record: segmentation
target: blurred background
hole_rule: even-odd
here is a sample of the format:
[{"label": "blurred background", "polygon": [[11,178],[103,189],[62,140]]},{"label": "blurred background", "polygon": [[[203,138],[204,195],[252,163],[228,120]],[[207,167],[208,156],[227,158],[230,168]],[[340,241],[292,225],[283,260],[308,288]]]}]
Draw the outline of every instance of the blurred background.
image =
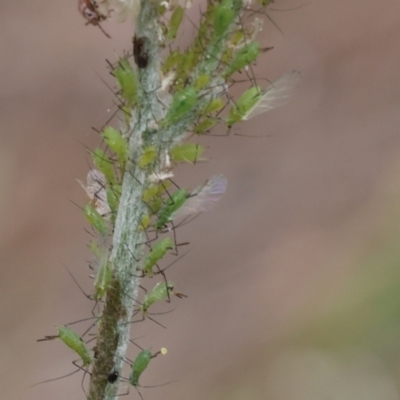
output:
[{"label": "blurred background", "polygon": [[[189,298],[172,303],[175,312],[158,317],[165,330],[149,321],[131,332],[141,346],[168,347],[169,355],[155,359],[143,376],[142,385],[171,384],[158,388],[141,390],[145,399],[196,399],[341,400],[400,400],[400,78],[400,7],[398,1],[343,0],[325,1],[276,0],[269,14],[281,31],[266,19],[260,40],[263,46],[275,46],[262,56],[256,68],[258,76],[273,79],[291,69],[302,70],[304,79],[296,97],[286,106],[270,112],[236,128],[235,133],[268,135],[263,138],[226,137],[201,139],[210,162],[179,169],[180,182],[193,187],[217,172],[228,176],[228,192],[218,206],[181,230],[180,239],[192,242],[191,251],[171,269],[169,276]],[[58,341],[37,343],[36,339],[55,333],[55,326],[90,316],[91,304],[81,293],[60,263],[65,263],[88,293],[90,289],[86,224],[76,204],[83,205],[84,192],[75,179],[84,180],[91,165],[87,151],[100,143],[91,126],[100,127],[109,117],[114,96],[101,80],[108,79],[105,58],[114,61],[123,49],[131,48],[129,24],[104,23],[104,29],[113,37],[110,41],[96,27],[86,27],[74,1],[0,1],[0,138],[0,267],[0,351],[1,399],[84,399],[79,375],[31,388],[35,383],[71,372],[74,355]],[[179,35],[182,45],[189,42],[194,29],[187,21]],[[198,4],[189,11],[194,21],[198,16]],[[139,398],[133,390],[130,397]]]}]

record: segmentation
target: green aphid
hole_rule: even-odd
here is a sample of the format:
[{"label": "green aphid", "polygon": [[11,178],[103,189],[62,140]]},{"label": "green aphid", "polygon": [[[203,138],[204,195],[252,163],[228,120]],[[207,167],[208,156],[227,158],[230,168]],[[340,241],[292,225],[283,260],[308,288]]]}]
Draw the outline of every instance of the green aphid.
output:
[{"label": "green aphid", "polygon": [[179,63],[181,59],[181,54],[178,48],[175,50],[171,51],[168,55],[167,59],[164,62],[162,68],[163,74],[165,75]]},{"label": "green aphid", "polygon": [[152,354],[150,350],[146,349],[142,350],[138,355],[134,361],[131,367],[131,373],[129,379],[130,384],[135,387],[140,387],[139,383],[139,379],[141,375],[147,368],[149,364],[151,359],[154,358],[160,354],[167,355],[167,348],[160,348],[162,349],[154,354]]},{"label": "green aphid", "polygon": [[153,270],[153,266],[157,264],[165,255],[169,250],[174,250],[174,242],[169,238],[163,238],[155,243],[155,244],[146,256],[143,268],[142,269],[143,273],[147,276],[154,276]]},{"label": "green aphid", "polygon": [[201,134],[208,131],[215,126],[218,122],[219,121],[218,118],[211,117],[203,120],[193,128],[193,131],[198,134]]},{"label": "green aphid", "polygon": [[142,373],[145,371],[149,364],[151,359],[153,358],[153,356],[150,350],[144,349],[138,355],[134,361],[132,365],[131,373],[129,379],[130,384],[136,387],[139,386],[139,379]]},{"label": "green aphid", "polygon": [[275,108],[285,105],[295,94],[301,81],[301,72],[294,70],[284,74],[264,90],[261,90],[257,85],[251,88],[242,94],[242,95],[232,107],[226,120],[229,129],[234,123],[249,119]]},{"label": "green aphid", "polygon": [[148,146],[143,149],[143,152],[139,159],[139,160],[138,164],[140,168],[145,168],[154,161],[157,155],[157,152],[154,146]]},{"label": "green aphid", "polygon": [[182,120],[191,112],[197,103],[198,97],[198,92],[192,87],[189,87],[182,89],[175,94],[172,100],[172,102],[165,117],[163,124],[166,127],[170,126],[170,125]]},{"label": "green aphid", "polygon": [[227,65],[231,62],[234,54],[234,49],[232,48],[226,48],[224,52],[221,57],[221,64],[226,66]]},{"label": "green aphid", "polygon": [[107,221],[104,219],[96,209],[96,208],[89,204],[86,204],[83,210],[85,216],[88,221],[93,228],[101,234],[103,235],[107,233],[108,227]]},{"label": "green aphid", "polygon": [[101,149],[97,148],[92,152],[92,158],[94,163],[99,170],[103,173],[106,178],[108,183],[110,184],[114,184],[116,182],[116,178],[113,164],[106,154],[101,150]]},{"label": "green aphid", "polygon": [[261,52],[260,47],[258,42],[252,42],[247,44],[239,50],[237,52],[224,73],[224,78],[230,77],[233,73],[238,71],[249,65],[255,61],[260,53]]},{"label": "green aphid", "polygon": [[110,187],[109,186],[106,190],[107,196],[107,202],[112,212],[113,212],[112,215],[116,216],[116,212],[118,209],[120,197],[122,190],[122,186],[117,184]]},{"label": "green aphid", "polygon": [[170,154],[172,159],[175,163],[179,162],[183,162],[196,163],[200,158],[205,149],[198,144],[192,143],[186,143],[184,144],[175,146],[170,150]]},{"label": "green aphid", "polygon": [[261,89],[257,86],[253,86],[242,94],[241,96],[232,107],[226,120],[226,125],[230,128],[234,123],[242,121],[246,115],[246,113],[253,108],[262,97],[262,93]]},{"label": "green aphid", "polygon": [[178,80],[182,82],[186,80],[186,78],[196,65],[198,56],[197,58],[195,51],[189,49],[185,52],[181,54],[181,57],[176,69],[177,79]]},{"label": "green aphid", "polygon": [[201,114],[203,115],[207,115],[211,113],[214,113],[219,111],[224,107],[224,103],[222,99],[220,98],[216,98],[214,99],[213,99],[202,109]]},{"label": "green aphid", "polygon": [[232,35],[230,39],[230,43],[232,46],[236,46],[240,43],[244,41],[245,35],[245,31],[242,29],[235,31]]},{"label": "green aphid", "polygon": [[112,264],[108,260],[108,252],[105,252],[102,258],[98,259],[100,264],[99,267],[94,284],[95,288],[94,301],[98,301],[102,300],[105,296],[110,286],[112,275]]},{"label": "green aphid", "polygon": [[151,219],[150,215],[148,214],[144,214],[141,219],[141,223],[139,227],[139,231],[145,231],[148,227],[150,223]]},{"label": "green aphid", "polygon": [[140,306],[140,310],[144,317],[147,313],[149,308],[155,303],[160,301],[164,301],[168,300],[170,295],[173,291],[174,287],[173,283],[169,281],[168,282],[162,281],[155,285],[153,289],[145,295],[142,305]]},{"label": "green aphid", "polygon": [[184,10],[181,6],[177,6],[173,12],[171,16],[167,36],[166,34],[167,39],[171,40],[175,39],[180,26],[183,19],[184,14]]},{"label": "green aphid", "polygon": [[167,223],[172,221],[176,213],[183,204],[185,203],[189,196],[189,192],[184,189],[179,189],[173,192],[171,196],[168,200],[163,206],[158,213],[158,217],[155,224],[156,229],[159,230],[163,228]]},{"label": "green aphid", "polygon": [[76,332],[66,326],[57,327],[58,331],[58,335],[52,336],[47,336],[43,339],[38,340],[41,341],[51,340],[59,338],[62,341],[70,348],[82,359],[83,367],[85,367],[93,363],[93,359],[90,354],[89,350],[84,342]]},{"label": "green aphid", "polygon": [[195,85],[194,85],[196,90],[200,90],[204,88],[210,81],[210,75],[206,75],[204,74],[205,75],[200,75],[197,79]]},{"label": "green aphid", "polygon": [[58,327],[58,335],[59,339],[63,341],[66,345],[76,352],[81,358],[84,366],[90,365],[93,361],[93,360],[86,345],[79,335],[70,328],[65,326],[60,326],[62,327]]},{"label": "green aphid", "polygon": [[118,64],[118,65],[114,71],[115,76],[121,89],[121,93],[123,97],[127,102],[130,107],[132,107],[135,105],[137,98],[137,90],[138,84],[137,77],[135,72],[132,68],[128,60],[124,59],[121,59]]},{"label": "green aphid", "polygon": [[105,142],[110,149],[117,155],[118,161],[121,166],[124,166],[128,158],[128,142],[124,139],[119,131],[111,127],[106,127],[101,134]]},{"label": "green aphid", "polygon": [[143,192],[142,199],[143,201],[147,203],[148,202],[161,192],[160,191],[159,185],[155,184],[150,186]]},{"label": "green aphid", "polygon": [[214,24],[214,36],[218,41],[223,39],[228,32],[230,27],[234,21],[238,13],[234,9],[234,5],[232,0],[223,0],[215,7]]},{"label": "green aphid", "polygon": [[164,190],[160,185],[152,185],[146,190],[145,190],[142,196],[142,199],[145,204],[147,204],[152,214],[156,214],[162,205],[162,202],[161,195]]}]

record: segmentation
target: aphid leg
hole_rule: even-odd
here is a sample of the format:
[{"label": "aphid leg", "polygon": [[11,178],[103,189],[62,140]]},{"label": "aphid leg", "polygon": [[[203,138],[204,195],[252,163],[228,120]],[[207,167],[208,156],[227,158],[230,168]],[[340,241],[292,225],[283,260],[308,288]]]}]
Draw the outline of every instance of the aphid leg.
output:
[{"label": "aphid leg", "polygon": [[190,250],[181,255],[167,266],[161,270],[157,264],[157,268],[159,270],[155,272],[155,275],[165,273],[165,271],[171,267],[182,258],[187,254],[188,254]]},{"label": "aphid leg", "polygon": [[31,386],[31,388],[47,383],[63,379],[73,375],[79,372],[80,371],[84,371],[84,372],[89,374],[90,376],[90,372],[86,370],[86,369],[76,363],[81,360],[75,360],[71,362],[74,363],[72,364],[78,368],[72,372],[62,376],[55,378],[50,379],[43,381],[42,381]]},{"label": "aphid leg", "polygon": [[[84,382],[86,375],[87,374],[91,375],[91,373],[86,370],[82,368],[83,372],[84,370],[84,372],[81,382],[81,387],[84,393],[86,398],[87,398],[87,394],[84,386]],[[81,367],[80,366],[76,364],[76,360],[75,362],[73,361],[72,363],[77,367],[80,369],[81,369]]]},{"label": "aphid leg", "polygon": [[78,282],[69,269],[64,263],[61,263],[67,271],[70,276],[83,295],[88,299],[92,301],[93,301],[93,295],[88,295],[79,284]]}]

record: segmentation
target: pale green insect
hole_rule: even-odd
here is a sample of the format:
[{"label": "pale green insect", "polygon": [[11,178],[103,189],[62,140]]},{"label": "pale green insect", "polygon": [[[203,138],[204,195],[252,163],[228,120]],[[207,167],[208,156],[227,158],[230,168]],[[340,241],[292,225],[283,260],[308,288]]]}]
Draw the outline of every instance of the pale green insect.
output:
[{"label": "pale green insect", "polygon": [[127,161],[128,157],[128,142],[124,139],[119,131],[111,127],[106,127],[102,133],[102,138],[103,136],[105,142],[110,149],[115,153],[118,159],[118,162],[122,168],[123,168]]},{"label": "pale green insect", "polygon": [[221,40],[228,32],[231,25],[234,21],[237,14],[234,8],[234,4],[232,0],[223,0],[215,7],[214,20],[214,27],[213,34],[217,41]]},{"label": "pale green insect", "polygon": [[116,217],[116,212],[118,209],[120,196],[122,191],[122,186],[120,185],[113,185],[112,187],[108,187],[106,190],[107,198],[107,202],[112,212],[111,216],[113,221]]},{"label": "pale green insect", "polygon": [[144,318],[146,316],[150,307],[155,303],[161,301],[169,301],[170,294],[173,294],[179,298],[188,297],[179,292],[174,292],[174,284],[169,281],[162,281],[157,283],[151,291],[146,294],[141,305],[139,309]]},{"label": "pale green insect", "polygon": [[[130,374],[129,379],[126,380],[133,386],[134,386],[142,400],[144,399],[138,389],[138,387],[144,387],[139,384],[139,380],[142,374],[147,368],[152,358],[156,357],[160,354],[164,355],[168,353],[166,348],[161,348],[161,350],[153,354],[152,355],[151,350],[147,349],[142,349],[133,362],[131,362],[131,370]],[[109,375],[108,380],[110,383],[114,383],[118,378],[119,374],[114,371]],[[143,386],[149,388],[154,386]],[[129,394],[129,388],[128,390],[126,394]],[[157,385],[157,387],[161,385]]]},{"label": "pale green insect", "polygon": [[171,238],[166,237],[160,240],[154,244],[154,245],[147,255],[145,259],[144,265],[142,269],[143,273],[147,276],[154,276],[153,268],[165,255],[169,250],[174,250],[174,243]]},{"label": "pale green insect", "polygon": [[78,355],[81,359],[84,367],[89,365],[94,361],[85,343],[78,334],[67,326],[62,326],[58,327],[58,334],[54,336],[47,336],[43,339],[39,339],[38,341],[42,341],[51,340],[58,338],[62,341]]},{"label": "pale green insect", "polygon": [[187,116],[193,109],[197,103],[198,95],[197,91],[191,87],[187,87],[177,92],[173,97],[172,102],[164,119],[163,124],[166,127],[181,120]]},{"label": "pale green insect", "polygon": [[200,158],[205,149],[201,145],[193,143],[186,143],[184,144],[175,146],[170,150],[171,158],[175,163],[180,162],[184,162],[195,163],[200,160]]},{"label": "pale green insect", "polygon": [[86,204],[83,210],[85,216],[87,220],[93,228],[103,235],[107,233],[108,229],[108,225],[106,221],[102,216],[96,209],[96,208],[89,204]]},{"label": "pale green insect", "polygon": [[178,31],[183,19],[184,14],[184,10],[181,6],[177,6],[173,12],[170,19],[168,31],[166,37],[171,40],[175,39]]},{"label": "pale green insect", "polygon": [[95,301],[99,301],[103,299],[106,294],[108,289],[109,289],[112,276],[112,266],[106,257],[106,260],[101,260],[94,284],[95,291],[94,296]]},{"label": "pale green insect", "polygon": [[190,193],[184,189],[180,189],[172,193],[171,197],[161,209],[158,215],[155,226],[157,230],[162,229],[167,223],[179,218],[185,218],[211,209],[221,199],[227,188],[227,179],[222,175],[214,175],[204,183]]},{"label": "pale green insect", "polygon": [[277,107],[285,105],[293,96],[296,92],[301,81],[301,73],[295,70],[283,75],[271,84],[267,89],[263,90],[256,86],[251,88],[242,94],[242,95],[232,107],[226,120],[227,128],[231,128],[234,123],[249,119]]},{"label": "pale green insect", "polygon": [[174,218],[176,213],[179,209],[185,202],[189,196],[189,192],[184,189],[179,189],[171,194],[171,196],[166,203],[160,210],[158,214],[158,217],[155,224],[156,229],[159,230],[164,227],[167,223],[172,221]]},{"label": "pale green insect", "polygon": [[[97,272],[94,283],[95,291],[94,295],[89,296],[91,299],[96,301],[96,303],[100,301],[105,297],[106,293],[109,288],[112,277],[112,264],[109,260],[109,251],[107,247],[100,246],[97,242],[91,240],[89,247],[90,251],[95,255],[97,266]],[[87,296],[80,287],[78,284],[78,286],[82,292]],[[93,266],[90,266],[91,269],[94,269]],[[72,277],[76,283],[75,279]]]},{"label": "pale green insect", "polygon": [[92,152],[92,158],[94,163],[98,169],[99,170],[103,173],[106,179],[109,184],[113,184],[116,183],[116,178],[113,164],[112,162],[106,154],[101,149],[97,148]]},{"label": "pale green insect", "polygon": [[219,119],[214,117],[209,117],[211,118],[206,118],[196,125],[193,129],[194,132],[198,134],[201,134],[208,131],[216,125],[219,121]]},{"label": "pale green insect", "polygon": [[154,357],[151,352],[150,350],[144,349],[138,355],[135,359],[132,365],[131,372],[129,379],[130,384],[136,387],[139,386],[139,379],[142,373],[145,371],[149,364],[151,359]]},{"label": "pale green insect", "polygon": [[210,81],[210,75],[208,75],[202,74],[204,75],[200,75],[196,80],[195,85],[194,85],[196,90],[200,90],[204,88]]},{"label": "pale green insect", "polygon": [[138,85],[137,76],[135,72],[132,68],[128,60],[122,59],[118,62],[118,66],[115,68],[114,73],[115,76],[121,89],[121,93],[124,98],[127,102],[130,107],[132,107],[135,105],[137,98],[137,89]]},{"label": "pale green insect", "polygon": [[261,52],[260,47],[258,42],[252,42],[247,44],[239,50],[236,53],[232,60],[229,64],[228,67],[224,73],[224,77],[226,78],[230,77],[233,73],[238,71],[249,65],[255,61],[260,53]]},{"label": "pale green insect", "polygon": [[224,106],[224,103],[222,99],[220,98],[216,98],[212,100],[201,110],[201,114],[204,115],[206,115],[212,113],[220,111]]},{"label": "pale green insect", "polygon": [[157,155],[156,147],[152,146],[148,146],[143,149],[143,152],[139,159],[138,164],[140,168],[145,168],[154,161]]},{"label": "pale green insect", "polygon": [[172,50],[168,55],[168,56],[164,62],[162,68],[163,74],[166,75],[173,68],[178,64],[181,58],[181,54],[178,48],[177,50]]}]

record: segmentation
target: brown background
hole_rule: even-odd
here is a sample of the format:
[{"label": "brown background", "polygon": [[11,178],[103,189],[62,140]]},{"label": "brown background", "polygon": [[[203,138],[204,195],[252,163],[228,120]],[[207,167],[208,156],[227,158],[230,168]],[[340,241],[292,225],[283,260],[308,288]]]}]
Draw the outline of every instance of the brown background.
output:
[{"label": "brown background", "polygon": [[[174,302],[175,311],[158,319],[169,327],[165,330],[147,322],[132,333],[143,346],[168,347],[169,355],[155,360],[142,379],[145,385],[176,381],[162,388],[143,390],[144,399],[209,399],[334,400],[399,399],[400,245],[400,165],[399,158],[400,146],[400,6],[397,0],[378,1],[362,0],[315,1],[277,0],[274,9],[302,8],[284,12],[269,12],[284,34],[266,20],[261,43],[276,48],[263,56],[256,69],[259,76],[273,79],[289,69],[300,69],[305,77],[297,96],[288,104],[237,128],[236,132],[270,135],[265,138],[204,138],[210,163],[180,169],[181,181],[193,187],[214,173],[224,173],[229,179],[229,190],[218,207],[182,230],[181,237],[194,245],[189,254],[171,272],[171,278],[190,299]],[[65,262],[88,292],[92,284],[88,278],[85,224],[78,208],[69,201],[83,204],[83,193],[75,178],[84,179],[90,165],[85,146],[92,148],[100,142],[90,127],[102,125],[114,97],[99,78],[107,78],[104,57],[112,59],[130,44],[130,25],[103,24],[114,39],[108,41],[97,28],[85,27],[74,1],[0,1],[0,136],[0,226],[0,305],[1,309],[0,374],[1,399],[84,399],[77,376],[31,389],[32,384],[72,371],[72,354],[58,342],[36,343],[37,338],[54,333],[54,326],[90,315],[91,304],[83,297],[60,264]],[[194,29],[187,23],[180,41],[187,42]],[[190,13],[195,19],[198,7],[194,7]]]}]

